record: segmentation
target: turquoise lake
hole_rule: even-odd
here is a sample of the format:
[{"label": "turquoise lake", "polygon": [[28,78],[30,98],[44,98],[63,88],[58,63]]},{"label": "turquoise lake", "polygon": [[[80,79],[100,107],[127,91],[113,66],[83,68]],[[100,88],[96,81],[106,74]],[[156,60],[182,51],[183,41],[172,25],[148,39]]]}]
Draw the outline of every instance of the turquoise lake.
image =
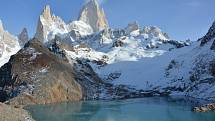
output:
[{"label": "turquoise lake", "polygon": [[115,101],[91,101],[70,103],[66,103],[47,105],[39,105],[29,106],[25,108],[32,114],[33,118],[37,121],[215,121],[215,112],[201,113],[196,113],[191,111],[193,102],[184,100],[169,98],[165,98],[155,97],[153,98],[149,98],[135,99]]}]

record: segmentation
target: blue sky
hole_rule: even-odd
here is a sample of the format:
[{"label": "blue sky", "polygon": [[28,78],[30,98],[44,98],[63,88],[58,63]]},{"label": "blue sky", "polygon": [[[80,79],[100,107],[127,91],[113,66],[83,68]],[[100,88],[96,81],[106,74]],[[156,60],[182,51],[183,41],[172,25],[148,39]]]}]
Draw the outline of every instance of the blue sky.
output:
[{"label": "blue sky", "polygon": [[[171,38],[180,40],[184,40],[188,38],[195,40],[205,34],[215,19],[215,14],[214,10],[215,0],[100,0],[101,4],[105,11],[109,23],[112,28],[122,28],[126,26],[129,22],[136,21],[141,25],[139,26],[154,25],[160,27],[161,29],[169,34]],[[35,32],[38,18],[43,8],[46,4],[50,5],[52,9],[54,14],[59,16],[63,18],[66,22],[77,19],[79,11],[86,0],[1,0],[0,9],[0,18],[3,22],[6,29],[13,34],[17,34],[21,31],[23,27],[27,28],[32,37]]]}]

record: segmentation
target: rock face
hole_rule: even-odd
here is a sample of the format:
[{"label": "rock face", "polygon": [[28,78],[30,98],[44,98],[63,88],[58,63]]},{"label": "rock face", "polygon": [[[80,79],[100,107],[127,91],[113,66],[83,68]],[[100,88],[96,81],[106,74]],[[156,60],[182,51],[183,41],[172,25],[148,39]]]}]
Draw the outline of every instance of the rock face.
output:
[{"label": "rock face", "polygon": [[[215,20],[214,22],[210,28],[205,36],[198,40],[201,41],[201,44],[199,45],[203,46],[204,45],[209,41],[215,37]],[[214,47],[210,48],[213,49],[214,49]]]},{"label": "rock face", "polygon": [[108,27],[108,23],[105,16],[104,10],[100,8],[99,4],[98,4],[97,0],[90,0],[82,9],[79,15],[79,16],[78,20],[82,21],[88,24],[93,28],[94,32],[101,31],[99,30],[107,29]]},{"label": "rock face", "polygon": [[75,73],[70,64],[64,59],[62,59],[57,56],[53,54],[46,48],[42,44],[42,43],[35,39],[28,43],[20,52],[15,55],[11,57],[10,61],[6,64],[0,69],[0,86],[2,90],[0,89],[1,101],[4,101],[10,99],[10,103],[15,105],[38,104],[55,103],[57,102],[70,101],[81,100],[83,95],[82,89],[79,83],[75,79]]},{"label": "rock face", "polygon": [[54,39],[55,35],[60,33],[61,34],[69,32],[67,31],[67,27],[65,23],[60,17],[52,15],[51,10],[49,5],[46,5],[42,13],[39,18],[36,32],[35,37],[36,38],[41,41],[41,42],[46,43],[50,40]]},{"label": "rock face", "polygon": [[20,33],[18,37],[20,46],[22,46],[22,47],[28,42],[29,38],[28,33],[26,28],[24,28],[21,33]]},{"label": "rock face", "polygon": [[14,108],[11,106],[6,105],[2,103],[0,103],[0,115],[1,113],[0,118],[0,120],[3,121],[34,121],[27,111],[24,110],[19,108]]}]

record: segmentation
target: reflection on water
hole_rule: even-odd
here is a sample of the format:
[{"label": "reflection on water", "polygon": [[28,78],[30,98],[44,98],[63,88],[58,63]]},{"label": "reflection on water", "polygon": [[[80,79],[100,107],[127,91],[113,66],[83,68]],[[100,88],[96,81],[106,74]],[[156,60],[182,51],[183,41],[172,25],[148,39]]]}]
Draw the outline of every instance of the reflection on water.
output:
[{"label": "reflection on water", "polygon": [[50,105],[39,105],[26,107],[26,109],[30,111],[34,118],[38,121],[215,121],[215,112],[205,113],[197,113],[191,112],[191,104],[183,100],[178,101],[170,98],[163,98],[157,97],[155,98],[150,98],[136,99],[120,101],[91,101],[83,102],[69,103],[65,103]]}]

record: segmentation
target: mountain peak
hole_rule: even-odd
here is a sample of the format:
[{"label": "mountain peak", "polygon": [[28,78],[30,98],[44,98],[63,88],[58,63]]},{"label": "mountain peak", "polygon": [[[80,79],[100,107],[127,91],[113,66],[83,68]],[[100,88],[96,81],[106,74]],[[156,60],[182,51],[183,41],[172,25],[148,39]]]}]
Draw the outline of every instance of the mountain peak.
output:
[{"label": "mountain peak", "polygon": [[50,6],[48,5],[46,5],[43,10],[42,12],[42,16],[46,19],[48,19],[52,18]]},{"label": "mountain peak", "polygon": [[47,42],[50,40],[52,40],[55,36],[55,34],[62,33],[60,34],[68,32],[67,31],[67,27],[64,21],[59,17],[52,14],[51,10],[49,5],[46,5],[43,10],[41,15],[40,16],[38,21],[37,28],[35,36],[35,38],[42,42],[46,43]]},{"label": "mountain peak", "polygon": [[1,33],[4,29],[2,21],[0,19],[0,31]]},{"label": "mountain peak", "polygon": [[28,33],[27,29],[25,28],[24,27],[21,33],[20,33],[18,37],[20,46],[24,46],[28,41],[29,40]]},{"label": "mountain peak", "polygon": [[89,1],[85,4],[81,10],[81,12],[80,12],[78,20],[82,21],[88,24],[93,28],[94,32],[95,32],[108,28],[108,24],[107,20],[105,16],[104,10],[100,7],[98,1],[96,0],[91,0]]},{"label": "mountain peak", "polygon": [[215,20],[212,25],[205,36],[200,39],[201,43],[200,45],[202,46],[212,39],[215,38]]},{"label": "mountain peak", "polygon": [[99,4],[97,0],[88,0],[88,4],[96,4],[94,5],[99,6]]}]

